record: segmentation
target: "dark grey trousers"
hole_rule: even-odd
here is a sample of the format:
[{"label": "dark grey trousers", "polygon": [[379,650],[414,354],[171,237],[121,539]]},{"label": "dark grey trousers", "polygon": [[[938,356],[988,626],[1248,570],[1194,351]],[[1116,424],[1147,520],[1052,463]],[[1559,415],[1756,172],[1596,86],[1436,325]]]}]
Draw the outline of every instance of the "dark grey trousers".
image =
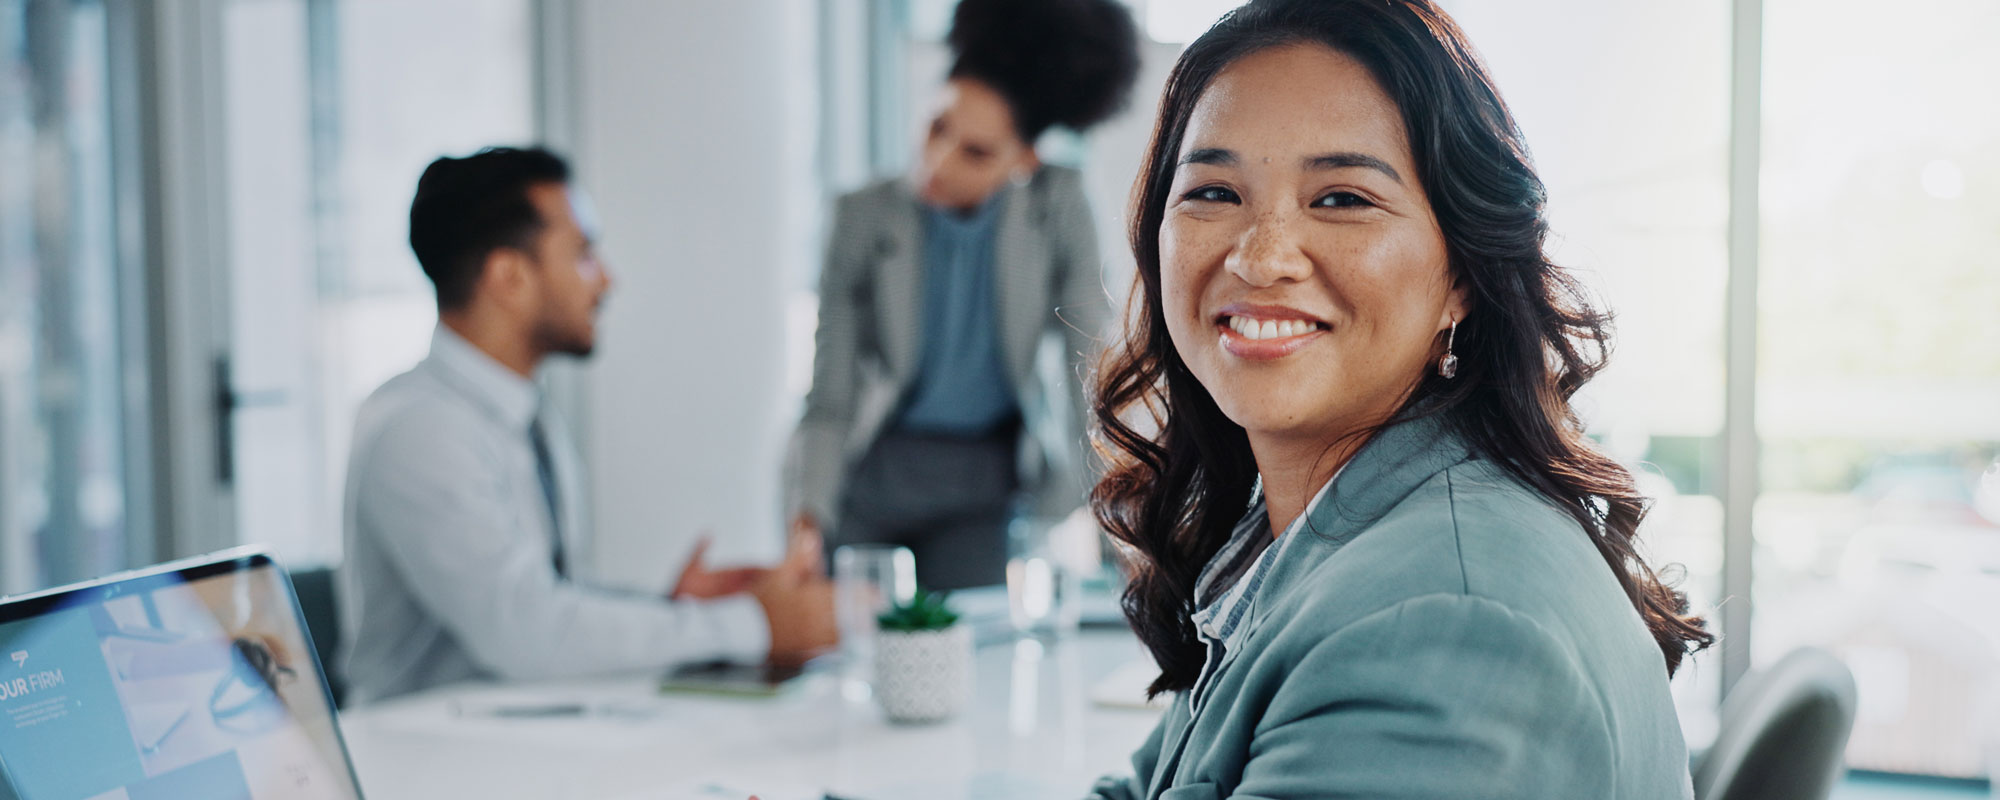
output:
[{"label": "dark grey trousers", "polygon": [[838,528],[830,539],[829,545],[877,543],[903,545],[914,553],[918,584],[927,590],[948,590],[1004,583],[1008,548],[1007,534],[1019,481],[1015,463],[1017,434],[1011,429],[1003,434],[976,439],[896,432],[883,434],[847,478]]}]

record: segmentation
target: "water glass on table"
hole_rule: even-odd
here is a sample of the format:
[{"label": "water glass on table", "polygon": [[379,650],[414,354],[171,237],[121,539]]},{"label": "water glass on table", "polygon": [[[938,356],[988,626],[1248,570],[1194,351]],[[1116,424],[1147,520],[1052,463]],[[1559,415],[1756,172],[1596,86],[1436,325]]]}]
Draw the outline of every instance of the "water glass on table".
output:
[{"label": "water glass on table", "polygon": [[908,603],[914,598],[917,589],[914,556],[907,547],[883,544],[851,544],[837,548],[834,555],[835,612],[840,631],[845,689],[849,695],[866,695],[873,668],[872,661],[878,615],[895,604]]}]

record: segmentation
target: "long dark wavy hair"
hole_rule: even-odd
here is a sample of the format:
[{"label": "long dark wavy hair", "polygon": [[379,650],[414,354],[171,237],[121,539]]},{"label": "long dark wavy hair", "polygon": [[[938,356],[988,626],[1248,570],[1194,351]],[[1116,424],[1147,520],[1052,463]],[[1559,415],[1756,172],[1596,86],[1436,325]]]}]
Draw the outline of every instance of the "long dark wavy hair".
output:
[{"label": "long dark wavy hair", "polygon": [[1250,499],[1257,471],[1244,430],[1226,417],[1174,348],[1163,316],[1159,235],[1182,141],[1196,103],[1221,70],[1250,54],[1276,46],[1306,43],[1326,46],[1364,64],[1400,109],[1419,175],[1446,241],[1451,277],[1467,291],[1468,313],[1454,339],[1459,365],[1455,380],[1426,373],[1387,424],[1436,414],[1478,452],[1568,512],[1589,536],[1655,638],[1671,676],[1685,655],[1714,643],[1700,618],[1688,614],[1685,596],[1662,582],[1635,550],[1635,532],[1648,507],[1627,470],[1592,447],[1569,400],[1607,362],[1610,316],[1593,308],[1575,281],[1546,257],[1545,193],[1521,134],[1482,63],[1454,21],[1427,0],[1257,0],[1230,13],[1184,51],[1167,82],[1149,151],[1134,191],[1130,237],[1139,270],[1123,339],[1106,351],[1094,382],[1095,439],[1108,470],[1092,492],[1093,511],[1106,531],[1129,548],[1130,579],[1123,608],[1162,670],[1151,693],[1191,688],[1205,655],[1190,619],[1199,574],[1227,540]]}]

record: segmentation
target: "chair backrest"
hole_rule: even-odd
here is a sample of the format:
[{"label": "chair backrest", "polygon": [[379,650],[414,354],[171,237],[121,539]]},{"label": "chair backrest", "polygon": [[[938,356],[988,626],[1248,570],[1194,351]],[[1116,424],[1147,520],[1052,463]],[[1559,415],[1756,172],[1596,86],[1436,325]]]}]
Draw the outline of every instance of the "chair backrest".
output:
[{"label": "chair backrest", "polygon": [[343,677],[338,670],[338,652],[340,644],[339,610],[334,585],[334,570],[321,568],[302,570],[291,574],[301,613],[304,617],[330,690],[337,706],[344,704],[346,685]]},{"label": "chair backrest", "polygon": [[1724,700],[1718,738],[1695,766],[1693,781],[1697,800],[1825,800],[1842,772],[1842,755],[1853,726],[1857,690],[1850,670],[1830,652],[1815,648],[1800,648],[1767,669],[1746,675]]}]

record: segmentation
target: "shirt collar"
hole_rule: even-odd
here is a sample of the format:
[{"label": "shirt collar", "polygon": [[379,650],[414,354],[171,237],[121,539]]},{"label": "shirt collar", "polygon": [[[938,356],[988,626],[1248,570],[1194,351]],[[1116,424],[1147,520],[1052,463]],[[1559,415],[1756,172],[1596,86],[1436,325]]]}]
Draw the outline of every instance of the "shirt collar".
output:
[{"label": "shirt collar", "polygon": [[[1320,489],[1275,542],[1257,540],[1269,536],[1268,511],[1260,484],[1250,507],[1236,525],[1229,540],[1204,569],[1197,583],[1197,598],[1214,595],[1206,605],[1198,606],[1190,618],[1203,640],[1221,644],[1227,649],[1234,649],[1236,635],[1271,566],[1291,541],[1298,537],[1308,517],[1328,493],[1342,467]],[[1264,548],[1255,561],[1227,590],[1216,596],[1212,584],[1229,576],[1222,574],[1246,547],[1260,546]]]},{"label": "shirt collar", "polygon": [[443,324],[439,324],[435,331],[428,361],[435,365],[449,382],[477,404],[489,412],[503,425],[526,431],[541,406],[541,391],[535,382],[516,373]]},{"label": "shirt collar", "polygon": [[982,233],[993,228],[1010,190],[1004,186],[966,215],[924,204],[925,216],[934,229],[954,234],[971,235]]}]

